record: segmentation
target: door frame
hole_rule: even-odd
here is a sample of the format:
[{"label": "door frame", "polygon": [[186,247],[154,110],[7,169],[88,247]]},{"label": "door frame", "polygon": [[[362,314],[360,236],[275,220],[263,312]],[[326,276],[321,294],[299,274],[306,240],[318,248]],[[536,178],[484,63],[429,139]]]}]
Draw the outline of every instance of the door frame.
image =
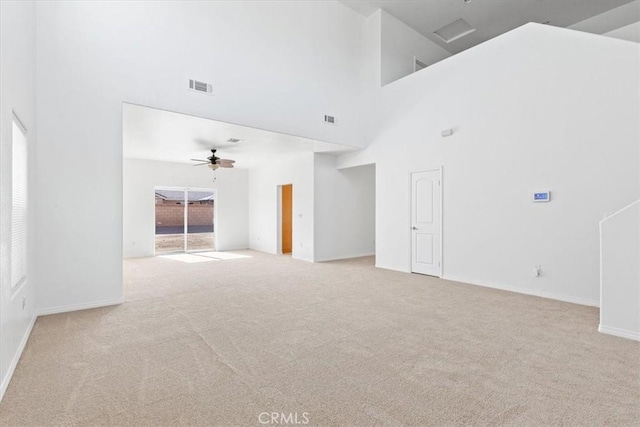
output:
[{"label": "door frame", "polygon": [[277,198],[277,202],[276,210],[277,208],[276,221],[276,233],[277,238],[276,242],[277,242],[276,252],[279,256],[283,254],[282,249],[282,188],[284,184],[280,184],[276,186]]},{"label": "door frame", "polygon": [[413,174],[427,172],[437,172],[440,185],[439,186],[439,193],[438,197],[440,205],[439,237],[440,263],[438,275],[433,277],[442,278],[444,269],[444,256],[443,223],[444,214],[443,196],[444,190],[443,172],[444,166],[438,166],[417,170],[411,170],[408,175],[409,195],[409,211],[408,244],[409,248],[408,271],[413,274],[413,265],[412,261],[413,257],[412,225],[412,211],[413,205],[412,180]]},{"label": "door frame", "polygon": [[185,208],[183,210],[184,218],[183,241],[183,247],[181,251],[156,252],[155,238],[156,234],[155,231],[156,223],[155,202],[154,204],[154,219],[153,224],[154,246],[154,256],[163,255],[182,253],[193,253],[211,251],[206,249],[200,250],[188,250],[188,239],[187,235],[188,225],[188,204],[187,195],[189,191],[193,191],[212,192],[214,197],[213,215],[214,243],[214,251],[219,251],[218,240],[218,193],[217,189],[210,188],[196,187],[164,186],[158,185],[153,187],[154,192],[153,196],[155,201],[155,194],[156,190],[183,191],[184,195],[184,204]]}]

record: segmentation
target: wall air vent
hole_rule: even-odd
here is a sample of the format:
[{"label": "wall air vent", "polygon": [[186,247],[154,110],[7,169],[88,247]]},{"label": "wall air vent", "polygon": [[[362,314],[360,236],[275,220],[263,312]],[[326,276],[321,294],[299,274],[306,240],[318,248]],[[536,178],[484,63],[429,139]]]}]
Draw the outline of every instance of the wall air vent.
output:
[{"label": "wall air vent", "polygon": [[334,116],[326,115],[324,115],[324,122],[328,124],[336,125],[336,120]]},{"label": "wall air vent", "polygon": [[189,88],[190,90],[206,94],[212,95],[212,85],[207,83],[192,79],[189,79]]},{"label": "wall air vent", "polygon": [[476,31],[470,24],[463,19],[459,19],[434,32],[434,34],[444,41],[444,42],[449,43],[461,38]]}]

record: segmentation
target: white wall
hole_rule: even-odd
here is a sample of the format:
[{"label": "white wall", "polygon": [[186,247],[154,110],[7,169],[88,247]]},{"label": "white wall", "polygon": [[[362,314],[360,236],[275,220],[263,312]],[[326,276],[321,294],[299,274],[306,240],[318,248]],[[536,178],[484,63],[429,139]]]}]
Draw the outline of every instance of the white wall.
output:
[{"label": "white wall", "polygon": [[603,34],[603,35],[633,42],[640,43],[640,21],[633,23],[614,30]]},{"label": "white wall", "polygon": [[640,0],[635,0],[623,5],[577,23],[570,26],[568,28],[620,39],[635,42],[640,42]]},{"label": "white wall", "polygon": [[408,75],[414,72],[414,57],[417,57],[420,61],[429,66],[451,56],[449,52],[434,43],[415,30],[385,11],[381,11],[381,85],[385,85]]},{"label": "white wall", "polygon": [[[638,51],[635,45],[610,38],[531,23],[382,88],[374,121],[376,134],[369,148],[362,153],[342,155],[339,167],[376,162],[376,265],[402,271],[410,271],[409,207],[410,199],[409,173],[443,165],[444,217],[443,277],[596,305],[599,299],[599,257],[598,222],[606,212],[612,212],[640,197],[638,164],[639,148]],[[551,190],[552,203],[536,205],[530,201],[532,191]],[[446,128],[456,128],[454,135],[443,139],[439,133]],[[534,279],[531,272],[534,265],[542,266],[542,276]]]},{"label": "white wall", "polygon": [[203,167],[196,168],[188,164],[124,158],[123,167],[123,250],[125,258],[134,257],[153,256],[155,244],[155,203],[154,188],[159,186],[172,187],[208,188],[216,190],[216,220],[217,250],[248,249],[248,171],[240,169],[220,170],[216,172],[216,181],[213,183],[213,173],[209,168]]},{"label": "white wall", "polygon": [[640,21],[640,0],[635,0],[612,9],[600,14],[571,25],[568,28],[581,31],[604,35],[615,30],[632,24]]},{"label": "white wall", "polygon": [[[39,229],[38,261],[40,270],[46,272],[40,285],[39,306],[44,309],[62,309],[119,301],[122,296],[122,101],[337,143],[363,145],[359,131],[359,105],[365,69],[361,60],[365,18],[338,2],[39,2],[37,6],[39,151],[38,169]],[[205,96],[185,89],[188,77],[212,82],[215,96]],[[321,119],[327,113],[337,116],[340,126],[326,126]]]},{"label": "white wall", "polygon": [[[21,353],[34,319],[34,311],[36,304],[36,269],[35,250],[37,237],[35,227],[36,196],[35,161],[37,150],[35,78],[36,78],[36,8],[34,2],[17,2],[1,1],[0,6],[0,97],[0,282],[0,399],[2,398]],[[11,291],[11,214],[12,192],[12,109],[27,128],[27,138],[29,157],[28,209],[31,213],[28,225],[28,242],[27,281],[17,289]]]},{"label": "white wall", "polygon": [[294,153],[270,160],[264,167],[249,170],[249,218],[250,248],[256,250],[275,254],[279,252],[278,240],[280,231],[279,226],[279,199],[278,186],[289,184],[293,184],[293,232],[292,257],[309,261],[314,261],[314,155],[311,151],[301,153]]},{"label": "white wall", "polygon": [[[364,35],[364,48],[363,63],[365,70],[363,82],[364,84],[364,96],[369,97],[379,89],[382,84],[382,18],[383,10],[379,9],[365,20]],[[370,102],[366,101],[362,107],[366,108],[369,106]],[[366,131],[369,127],[365,126],[363,131]],[[369,139],[365,137],[367,143]]]},{"label": "white wall", "polygon": [[336,157],[328,154],[316,154],[314,162],[314,202],[315,206],[314,223],[314,261],[323,261],[371,255],[375,254],[375,165],[368,165],[340,170],[336,169]]},{"label": "white wall", "polygon": [[601,302],[599,331],[632,339],[640,340],[640,202],[604,220],[601,225]]}]

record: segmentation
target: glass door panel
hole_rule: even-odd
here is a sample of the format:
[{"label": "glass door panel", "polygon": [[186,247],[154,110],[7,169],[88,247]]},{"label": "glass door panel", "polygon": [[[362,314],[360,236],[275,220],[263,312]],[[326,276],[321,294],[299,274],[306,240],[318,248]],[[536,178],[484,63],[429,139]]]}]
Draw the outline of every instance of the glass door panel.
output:
[{"label": "glass door panel", "polygon": [[183,190],[155,189],[155,253],[181,252],[184,251],[185,243],[185,193]]},{"label": "glass door panel", "polygon": [[208,251],[215,250],[214,227],[214,191],[207,191],[187,190],[187,224],[186,251]]}]

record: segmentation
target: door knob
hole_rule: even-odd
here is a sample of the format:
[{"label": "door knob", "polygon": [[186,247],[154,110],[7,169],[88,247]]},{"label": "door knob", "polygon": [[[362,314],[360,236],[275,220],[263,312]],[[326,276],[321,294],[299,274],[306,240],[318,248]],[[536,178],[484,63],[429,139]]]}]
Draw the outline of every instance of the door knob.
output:
[{"label": "door knob", "polygon": [[412,230],[418,230],[418,228],[414,226],[413,225]]}]

